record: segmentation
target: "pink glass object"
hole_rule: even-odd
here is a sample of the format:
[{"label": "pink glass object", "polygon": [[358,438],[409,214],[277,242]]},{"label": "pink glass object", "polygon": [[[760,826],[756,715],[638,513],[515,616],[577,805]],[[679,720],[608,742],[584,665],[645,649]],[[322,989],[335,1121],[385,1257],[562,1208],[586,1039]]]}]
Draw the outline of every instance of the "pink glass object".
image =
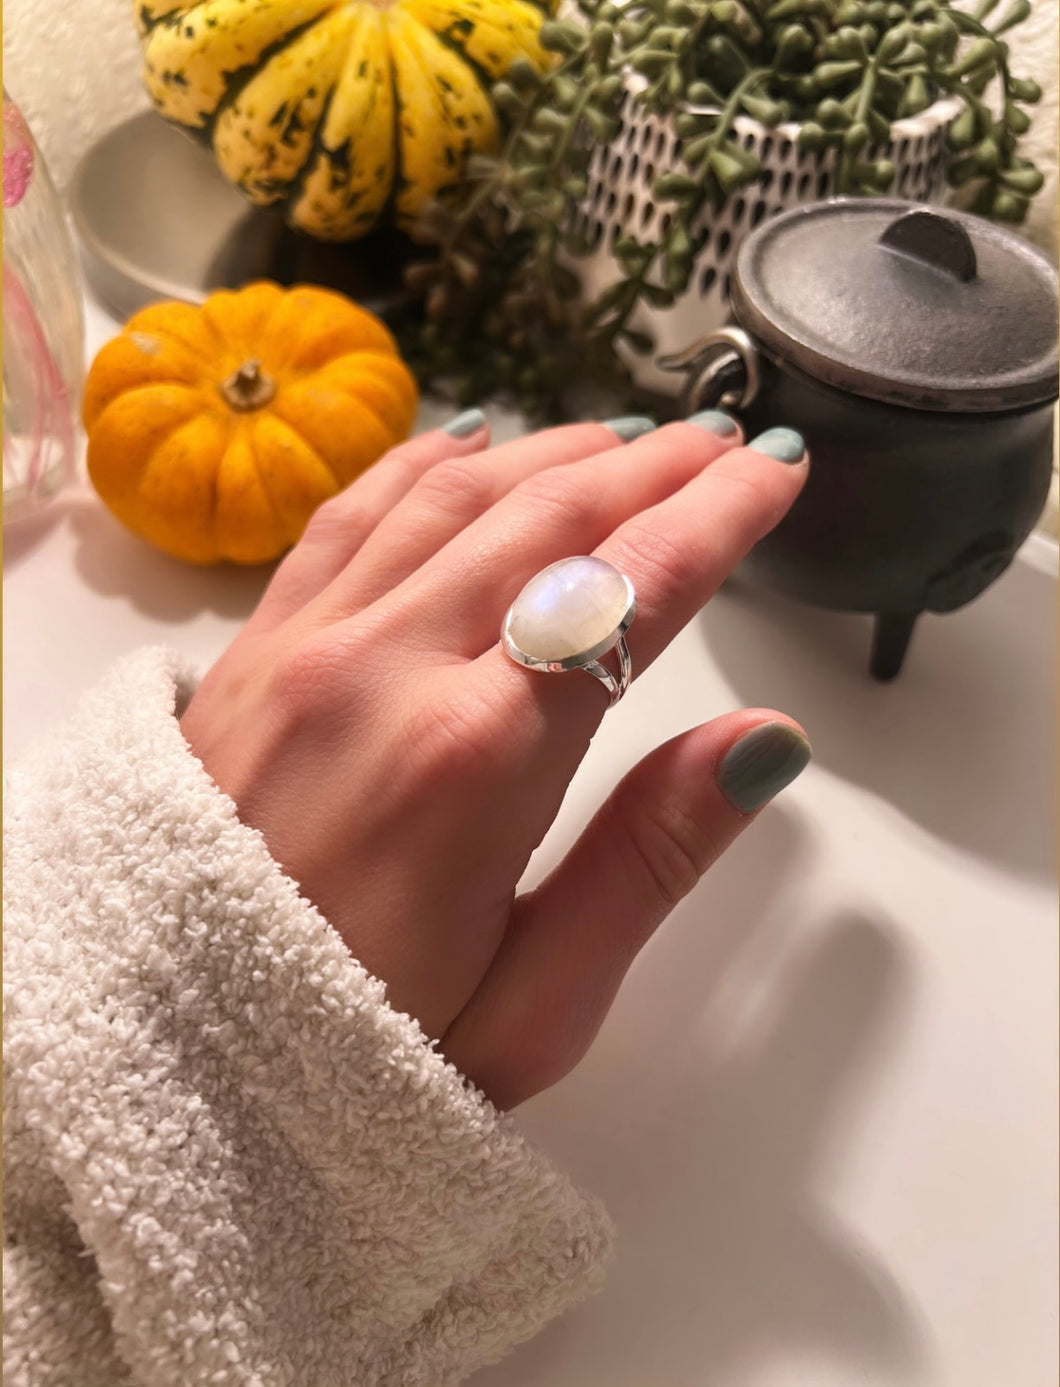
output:
[{"label": "pink glass object", "polygon": [[79,439],[78,410],[83,374],[83,326],[80,277],[75,249],[60,200],[24,119],[5,91],[3,97],[3,506],[5,523],[32,514],[74,476]]}]

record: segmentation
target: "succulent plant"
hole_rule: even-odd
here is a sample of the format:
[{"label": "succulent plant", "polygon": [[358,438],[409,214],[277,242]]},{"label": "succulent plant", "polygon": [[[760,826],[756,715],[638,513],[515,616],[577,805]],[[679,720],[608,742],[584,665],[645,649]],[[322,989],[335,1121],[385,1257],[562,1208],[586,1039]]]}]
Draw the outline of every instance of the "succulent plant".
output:
[{"label": "succulent plant", "polygon": [[[540,36],[557,61],[545,76],[520,59],[492,90],[509,128],[499,156],[473,159],[463,202],[431,206],[416,234],[434,253],[408,271],[422,310],[395,323],[407,354],[425,385],[448,380],[461,403],[508,393],[533,417],[564,417],[573,381],[622,389],[630,380],[622,352],[651,352],[651,336],[630,325],[641,304],[664,309],[686,290],[702,243],[702,210],[719,207],[762,172],[758,159],[733,136],[733,120],[746,113],[768,126],[797,121],[801,149],[834,152],[837,192],[862,195],[886,194],[896,176],[893,164],[881,154],[895,120],[916,114],[948,94],[964,103],[948,129],[951,183],[974,186],[973,210],[1001,221],[1020,222],[1043,180],[1039,171],[1019,154],[1018,141],[1031,122],[1025,109],[1042,95],[1035,83],[1012,76],[1002,35],[1030,14],[1029,0],[1012,0],[998,23],[986,25],[999,0],[983,0],[972,14],[939,0],[634,0],[621,7],[608,0],[575,0],[580,16],[547,21]],[[586,303],[576,266],[590,249],[575,224],[595,146],[608,144],[618,132],[620,101],[625,97],[673,121],[681,165],[657,173],[651,193],[670,213],[656,242],[625,234],[613,248],[622,277],[594,300]]]}]

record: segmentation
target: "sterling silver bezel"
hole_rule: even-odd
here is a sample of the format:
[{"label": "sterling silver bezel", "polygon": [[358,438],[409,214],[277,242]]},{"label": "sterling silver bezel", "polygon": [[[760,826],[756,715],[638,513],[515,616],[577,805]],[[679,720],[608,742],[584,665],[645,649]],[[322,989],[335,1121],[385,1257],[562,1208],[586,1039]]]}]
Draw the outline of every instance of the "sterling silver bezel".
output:
[{"label": "sterling silver bezel", "polygon": [[549,673],[559,673],[584,668],[612,650],[622,641],[636,616],[637,602],[632,583],[628,576],[620,573],[626,592],[626,609],[620,622],[607,637],[588,649],[557,660],[550,660],[529,655],[517,646],[511,636],[510,627],[512,616],[518,597],[509,608],[502,623],[501,638],[504,650],[514,661],[526,667]]}]

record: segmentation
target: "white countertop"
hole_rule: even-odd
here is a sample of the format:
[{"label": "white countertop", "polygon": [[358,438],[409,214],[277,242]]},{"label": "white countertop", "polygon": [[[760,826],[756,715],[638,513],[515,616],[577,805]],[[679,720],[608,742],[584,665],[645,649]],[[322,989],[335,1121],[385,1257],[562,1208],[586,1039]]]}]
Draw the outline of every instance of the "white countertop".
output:
[{"label": "white countertop", "polygon": [[[1057,1233],[1056,546],[1035,537],[995,587],[957,614],[923,618],[898,682],[881,687],[866,675],[870,619],[811,610],[731,584],[607,718],[531,871],[553,862],[621,772],[650,747],[691,724],[738,705],[776,705],[804,722],[815,745],[815,762],[687,899],[639,959],[591,1053],[571,1077],[520,1110],[523,1127],[584,1185],[604,1196],[620,1228],[619,1255],[602,1294],[475,1381],[477,1387],[920,1387],[1053,1387],[1057,1379]],[[44,517],[4,532],[4,754],[57,723],[116,656],[145,642],[175,644],[208,665],[239,629],[266,582],[262,571],[196,570],[171,561],[126,534],[83,485],[65,494]],[[90,351],[115,331],[110,319],[89,306]],[[518,431],[515,418],[493,412],[501,436]]]}]

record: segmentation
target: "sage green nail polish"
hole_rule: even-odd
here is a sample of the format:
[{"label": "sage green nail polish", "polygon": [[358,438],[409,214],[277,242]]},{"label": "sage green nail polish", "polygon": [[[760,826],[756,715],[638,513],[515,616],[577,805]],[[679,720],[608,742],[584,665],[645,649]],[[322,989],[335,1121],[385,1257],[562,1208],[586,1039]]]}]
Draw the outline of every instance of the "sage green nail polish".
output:
[{"label": "sage green nail polish", "polygon": [[621,439],[628,442],[655,430],[657,425],[650,418],[643,416],[625,416],[604,421],[604,425]]},{"label": "sage green nail polish", "polygon": [[799,462],[806,453],[805,443],[801,435],[795,430],[784,427],[774,427],[760,434],[748,443],[748,448],[782,462],[791,464]]},{"label": "sage green nail polish", "polygon": [[454,437],[459,438],[467,437],[483,427],[486,422],[484,413],[479,408],[473,408],[459,414],[442,427],[441,431]]},{"label": "sage green nail polish", "polygon": [[702,429],[719,437],[727,438],[735,435],[738,430],[737,423],[729,416],[720,410],[704,410],[689,417],[686,422]]},{"label": "sage green nail polish", "polygon": [[773,722],[759,725],[740,738],[722,757],[716,773],[717,784],[730,804],[740,812],[751,813],[763,806],[797,777],[811,760],[811,746],[804,736],[786,723]]}]

